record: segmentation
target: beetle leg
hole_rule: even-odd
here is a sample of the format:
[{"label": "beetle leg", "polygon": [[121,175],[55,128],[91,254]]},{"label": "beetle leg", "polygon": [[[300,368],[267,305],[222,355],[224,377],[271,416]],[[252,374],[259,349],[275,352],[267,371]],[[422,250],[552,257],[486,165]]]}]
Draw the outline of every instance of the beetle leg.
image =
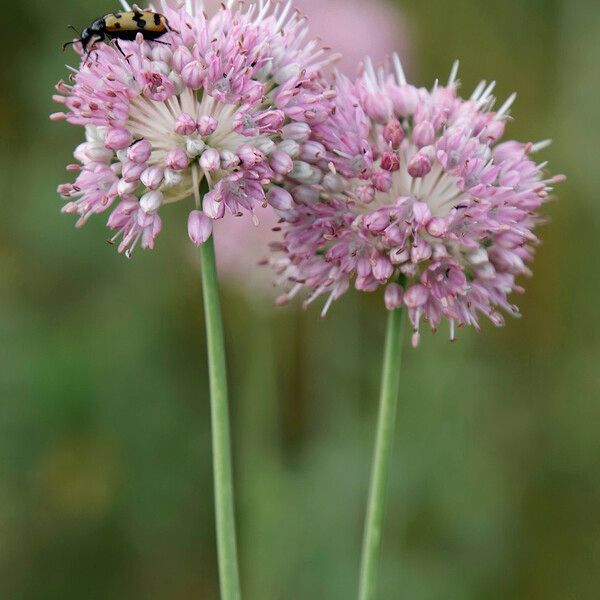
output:
[{"label": "beetle leg", "polygon": [[172,27],[166,17],[163,17],[166,24],[168,30],[178,34],[180,34],[180,31],[177,30]]},{"label": "beetle leg", "polygon": [[111,40],[114,44],[116,48],[121,54],[123,57],[127,58],[120,45],[117,38],[114,38]]},{"label": "beetle leg", "polygon": [[[87,50],[86,59],[83,66],[84,67],[86,66],[88,62],[92,52],[93,51],[95,46],[98,41],[102,41],[105,37],[94,37],[91,42]],[[98,60],[98,56],[96,52],[96,56],[95,58],[97,62]]]},{"label": "beetle leg", "polygon": [[119,52],[125,59],[129,64],[129,56],[125,54],[120,45],[118,41],[118,38],[111,38],[110,40],[113,45],[114,43],[114,45]]}]

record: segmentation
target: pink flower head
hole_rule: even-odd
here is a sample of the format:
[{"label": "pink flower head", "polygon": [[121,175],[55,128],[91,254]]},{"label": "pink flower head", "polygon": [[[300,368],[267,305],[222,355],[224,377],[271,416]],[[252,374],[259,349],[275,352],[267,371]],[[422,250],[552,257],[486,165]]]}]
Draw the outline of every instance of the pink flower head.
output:
[{"label": "pink flower head", "polygon": [[500,143],[514,95],[494,112],[493,84],[481,83],[467,100],[457,96],[456,63],[446,86],[436,84],[432,90],[419,89],[407,83],[397,55],[392,69],[375,70],[368,60],[363,74],[355,83],[338,76],[334,116],[311,130],[311,140],[325,146],[326,156],[305,157],[302,169],[297,162],[290,176],[299,182],[293,190],[296,206],[280,213],[285,222],[283,243],[275,244],[272,263],[289,290],[280,300],[285,302],[305,287],[309,293],[307,304],[323,294],[328,296],[323,313],[353,282],[355,289],[371,292],[385,286],[385,304],[390,309],[406,306],[414,329],[413,343],[418,345],[420,324],[425,320],[435,330],[444,316],[450,323],[453,340],[455,325],[478,325],[481,313],[498,325],[504,323],[498,308],[517,316],[518,310],[506,297],[512,292],[521,290],[515,278],[527,273],[537,239],[531,230],[541,221],[537,212],[561,177],[545,178],[544,165],[533,162],[532,154],[547,144]]},{"label": "pink flower head", "polygon": [[[248,211],[256,222],[255,209],[274,200],[280,208],[283,194],[279,190],[296,149],[287,142],[284,131],[296,125],[309,130],[330,116],[332,94],[323,81],[319,70],[333,58],[307,37],[306,21],[286,3],[263,1],[256,4],[229,1],[210,16],[205,13],[201,0],[161,0],[149,8],[166,16],[171,30],[157,42],[145,41],[140,33],[135,41],[118,41],[124,55],[110,43],[97,43],[66,82],[59,82],[55,98],[66,110],[51,116],[85,128],[87,140],[74,151],[79,164],[68,167],[79,172],[76,182],[59,186],[59,191],[68,201],[63,211],[77,215],[81,226],[92,214],[113,210],[107,224],[118,231],[112,240],[120,239],[119,250],[129,256],[136,245],[151,249],[162,225],[158,214],[161,206],[195,196],[197,210],[201,205],[201,185],[206,193],[204,212],[212,219],[222,218],[226,211],[237,216]],[[201,215],[193,214],[190,235],[194,244],[207,238],[211,229]],[[121,2],[124,9],[131,10],[126,2]]]}]

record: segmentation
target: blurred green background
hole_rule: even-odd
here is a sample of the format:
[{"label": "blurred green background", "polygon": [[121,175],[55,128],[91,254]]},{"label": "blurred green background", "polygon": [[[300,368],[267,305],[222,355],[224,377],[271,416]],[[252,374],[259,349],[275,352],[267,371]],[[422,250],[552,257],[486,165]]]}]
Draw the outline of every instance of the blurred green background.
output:
[{"label": "blurred green background", "polygon": [[[198,263],[185,234],[185,206],[170,207],[156,253],[140,252],[129,262],[105,245],[104,219],[95,218],[79,233],[72,229],[73,218],[60,215],[56,185],[70,178],[62,171],[82,133],[78,128],[50,122],[52,85],[66,73],[59,44],[69,37],[66,24],[80,25],[114,8],[115,2],[69,0],[2,2],[0,227],[0,600],[212,600],[217,598],[207,383]],[[480,78],[498,79],[498,97],[520,91],[509,136],[528,141],[552,137],[555,143],[545,154],[554,173],[565,172],[570,180],[559,188],[560,201],[546,208],[550,217],[525,296],[518,299],[525,317],[499,330],[485,323],[482,333],[461,329],[459,342],[451,347],[445,334],[425,335],[419,350],[406,348],[397,438],[383,543],[380,599],[592,600],[600,597],[600,409],[599,278],[600,10],[597,0],[508,0],[492,3],[470,0],[398,0],[412,49],[408,73],[423,86],[446,75],[453,59],[460,56],[463,87],[469,92]],[[248,294],[244,284],[227,283],[224,296],[234,423],[236,488],[243,584],[247,600],[345,600],[354,597],[376,409],[385,316],[380,296],[348,294],[321,322],[317,310],[271,308],[268,294]]]}]

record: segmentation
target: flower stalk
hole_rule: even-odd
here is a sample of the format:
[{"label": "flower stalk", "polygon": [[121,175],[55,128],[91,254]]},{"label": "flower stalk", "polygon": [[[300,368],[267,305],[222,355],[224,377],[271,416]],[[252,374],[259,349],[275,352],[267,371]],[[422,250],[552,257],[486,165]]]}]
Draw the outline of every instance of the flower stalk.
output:
[{"label": "flower stalk", "polygon": [[217,546],[221,595],[221,600],[240,600],[241,596],[236,540],[229,414],[225,351],[214,244],[212,236],[200,248],[202,281],[208,357],[211,406],[212,440],[215,510]]},{"label": "flower stalk", "polygon": [[398,308],[389,312],[384,355],[379,412],[370,486],[363,541],[358,600],[374,600],[381,541],[385,498],[391,456],[392,452],[400,383],[400,368],[403,332],[403,310]]}]

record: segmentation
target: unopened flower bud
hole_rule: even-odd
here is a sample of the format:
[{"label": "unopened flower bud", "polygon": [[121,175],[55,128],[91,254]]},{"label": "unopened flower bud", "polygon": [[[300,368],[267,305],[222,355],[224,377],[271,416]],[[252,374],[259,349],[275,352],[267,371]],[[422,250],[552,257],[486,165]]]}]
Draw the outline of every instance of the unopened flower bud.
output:
[{"label": "unopened flower bud", "polygon": [[194,158],[200,155],[206,146],[205,142],[199,138],[190,138],[186,140],[186,152],[190,158]]},{"label": "unopened flower bud", "polygon": [[410,258],[409,252],[403,248],[395,248],[390,251],[390,259],[394,265],[399,265],[407,262]]},{"label": "unopened flower bud", "polygon": [[284,126],[282,129],[282,136],[284,140],[290,139],[295,141],[301,143],[305,141],[309,138],[311,131],[310,126],[306,123],[299,122],[295,122]]},{"label": "unopened flower bud", "polygon": [[506,126],[506,120],[495,119],[488,123],[481,133],[481,137],[486,141],[491,141],[493,142],[499,140],[503,136]]},{"label": "unopened flower bud", "polygon": [[164,171],[164,187],[168,189],[169,188],[175,187],[181,183],[184,177],[178,172],[167,168]]},{"label": "unopened flower bud", "polygon": [[417,153],[409,162],[407,169],[411,177],[416,178],[420,178],[426,176],[431,170],[432,166],[430,161],[425,155],[421,153]]},{"label": "unopened flower bud", "polygon": [[177,71],[181,73],[185,67],[187,65],[192,62],[193,58],[191,51],[184,45],[178,45],[173,54],[173,58],[172,62],[173,66]]},{"label": "unopened flower bud", "polygon": [[188,234],[192,242],[197,246],[199,246],[208,240],[212,233],[212,220],[202,212],[198,210],[195,210],[190,212],[188,219]]},{"label": "unopened flower bud", "polygon": [[270,165],[273,170],[280,175],[287,175],[293,170],[294,166],[292,158],[288,154],[281,150],[276,150],[270,157]]},{"label": "unopened flower bud", "polygon": [[373,276],[379,281],[386,281],[392,275],[394,271],[394,267],[388,257],[383,255],[379,255],[375,260],[372,268]]},{"label": "unopened flower bud", "polygon": [[395,283],[390,283],[386,288],[384,295],[384,299],[387,310],[392,310],[397,309],[402,307],[403,296],[404,292],[403,288],[399,285]]},{"label": "unopened flower bud", "polygon": [[140,177],[140,179],[143,185],[150,190],[155,190],[159,188],[163,180],[164,174],[164,169],[158,166],[152,166],[143,171]]},{"label": "unopened flower bud", "polygon": [[289,155],[293,159],[299,158],[301,151],[301,147],[299,143],[291,139],[285,139],[278,145],[278,149],[284,152]]},{"label": "unopened flower bud", "polygon": [[413,85],[404,85],[397,89],[393,89],[391,93],[392,100],[395,112],[403,117],[407,117],[413,115],[418,105],[419,100],[418,91]]},{"label": "unopened flower bud", "polygon": [[375,188],[373,186],[364,184],[366,185],[361,185],[357,187],[355,191],[358,198],[362,203],[369,204],[374,200],[376,192]]},{"label": "unopened flower bud", "polygon": [[290,193],[286,190],[278,186],[273,185],[270,189],[267,198],[268,203],[275,209],[284,211],[293,209],[294,204],[293,198]]},{"label": "unopened flower bud", "polygon": [[[113,156],[113,151],[105,147],[99,143],[86,143],[84,152],[89,161],[95,162],[110,163]],[[81,161],[84,162],[89,162],[87,161]]]},{"label": "unopened flower bud", "polygon": [[446,221],[440,217],[434,217],[429,220],[426,227],[427,231],[431,236],[436,237],[442,237],[446,233],[447,227]]},{"label": "unopened flower bud", "polygon": [[120,179],[117,186],[117,191],[118,195],[122,197],[128,195],[132,194],[138,188],[139,184],[139,180],[131,181],[131,182],[124,179]]},{"label": "unopened flower bud", "polygon": [[405,136],[404,131],[400,123],[397,119],[391,119],[384,128],[383,133],[384,140],[390,144],[393,149],[397,150],[400,146]]},{"label": "unopened flower bud", "polygon": [[386,171],[393,172],[399,170],[400,166],[400,161],[396,153],[392,152],[386,152],[382,155],[381,164],[381,168]]},{"label": "unopened flower bud", "polygon": [[169,82],[172,84],[175,95],[181,95],[185,91],[186,87],[180,75],[175,71],[171,71],[168,77]]},{"label": "unopened flower bud", "polygon": [[435,131],[432,124],[428,121],[424,121],[415,126],[412,135],[412,139],[415,144],[420,148],[431,145],[435,138]]},{"label": "unopened flower bud", "polygon": [[323,179],[323,186],[328,192],[337,193],[342,192],[345,188],[345,180],[340,174],[328,172]]},{"label": "unopened flower bud", "polygon": [[162,193],[158,191],[152,191],[143,195],[140,200],[140,206],[143,211],[148,214],[154,213],[160,208],[163,203],[164,198]]},{"label": "unopened flower bud", "polygon": [[153,45],[152,50],[152,57],[154,61],[157,61],[170,64],[173,58],[173,53],[170,47],[162,44],[158,45]]},{"label": "unopened flower bud", "polygon": [[308,183],[312,176],[312,170],[311,166],[307,163],[303,161],[297,161],[293,162],[293,169],[290,173],[290,177],[294,179],[303,183]]},{"label": "unopened flower bud", "polygon": [[405,305],[409,308],[417,308],[423,306],[427,301],[429,296],[429,292],[425,286],[421,284],[418,284],[413,286],[406,291],[404,295],[404,301]]},{"label": "unopened flower bud", "polygon": [[259,150],[249,144],[245,144],[240,147],[238,151],[238,155],[242,162],[245,167],[252,167],[263,162],[264,156]]},{"label": "unopened flower bud", "polygon": [[392,176],[390,172],[381,170],[374,173],[372,177],[373,186],[374,186],[376,190],[383,192],[387,192],[391,189],[392,183]]},{"label": "unopened flower bud", "polygon": [[326,151],[325,147],[321,143],[314,141],[307,141],[302,145],[301,150],[301,159],[309,162],[315,162],[325,157]]},{"label": "unopened flower bud", "polygon": [[181,72],[181,77],[186,84],[193,89],[200,89],[203,85],[205,69],[201,61],[197,60],[193,60],[185,66]]},{"label": "unopened flower bud", "polygon": [[261,133],[272,133],[280,130],[285,120],[285,113],[280,110],[269,110],[259,115],[256,120],[256,124]]},{"label": "unopened flower bud", "polygon": [[170,67],[167,63],[163,61],[156,60],[152,62],[152,71],[158,73],[162,74],[164,76],[168,76],[171,71]]},{"label": "unopened flower bud", "polygon": [[278,70],[274,75],[274,79],[278,85],[282,85],[291,79],[298,76],[302,70],[302,67],[296,63],[291,63],[293,64],[288,64]]},{"label": "unopened flower bud", "polygon": [[376,211],[371,213],[370,213],[364,217],[364,224],[368,230],[376,234],[383,232],[390,224],[390,220],[389,215],[386,211]]},{"label": "unopened flower bud", "polygon": [[255,141],[254,144],[256,148],[266,155],[269,155],[276,150],[277,147],[274,141],[267,137],[263,137],[265,138],[260,138]]},{"label": "unopened flower bud", "polygon": [[208,136],[214,133],[218,126],[218,121],[213,117],[206,115],[202,115],[198,120],[198,131],[201,136]]},{"label": "unopened flower bud", "polygon": [[167,154],[166,161],[167,166],[171,169],[176,170],[174,171],[186,169],[189,165],[189,161],[188,157],[184,151],[180,148],[174,148]]},{"label": "unopened flower bud", "polygon": [[128,159],[136,163],[145,163],[150,157],[152,151],[152,147],[151,143],[147,140],[143,139],[133,144],[128,148],[127,153]]},{"label": "unopened flower bud", "polygon": [[235,154],[228,150],[222,150],[220,153],[222,169],[229,170],[239,165],[240,161],[239,157]]},{"label": "unopened flower bud", "polygon": [[430,244],[425,240],[423,238],[417,237],[414,244],[411,248],[411,261],[415,264],[417,264],[428,259],[432,256],[432,248]]},{"label": "unopened flower bud", "polygon": [[105,140],[105,146],[112,150],[118,150],[123,149],[127,147],[131,144],[132,140],[132,134],[127,129],[121,128],[113,128],[108,131]]},{"label": "unopened flower bud", "polygon": [[210,192],[204,196],[202,203],[203,210],[210,218],[214,220],[219,219],[223,217],[225,212],[225,204],[223,201],[217,202],[215,192]]},{"label": "unopened flower bud", "polygon": [[421,226],[427,223],[431,217],[431,213],[428,204],[425,202],[418,201],[413,204],[412,211],[413,220],[416,226]]},{"label": "unopened flower bud", "polygon": [[122,171],[122,176],[125,181],[130,182],[139,181],[142,172],[146,169],[146,165],[142,164],[135,163],[131,161],[128,161],[123,164]]},{"label": "unopened flower bud", "polygon": [[320,193],[319,189],[314,186],[310,185],[298,185],[293,190],[293,196],[298,202],[307,204],[314,203],[318,202],[320,198]]},{"label": "unopened flower bud", "polygon": [[176,120],[175,125],[175,132],[181,135],[190,135],[196,131],[198,127],[198,125],[194,119],[188,114],[184,112],[180,114]]},{"label": "unopened flower bud", "polygon": [[213,148],[209,148],[204,151],[201,157],[199,163],[201,168],[206,171],[210,172],[214,172],[219,170],[221,165],[221,159],[218,150]]}]

